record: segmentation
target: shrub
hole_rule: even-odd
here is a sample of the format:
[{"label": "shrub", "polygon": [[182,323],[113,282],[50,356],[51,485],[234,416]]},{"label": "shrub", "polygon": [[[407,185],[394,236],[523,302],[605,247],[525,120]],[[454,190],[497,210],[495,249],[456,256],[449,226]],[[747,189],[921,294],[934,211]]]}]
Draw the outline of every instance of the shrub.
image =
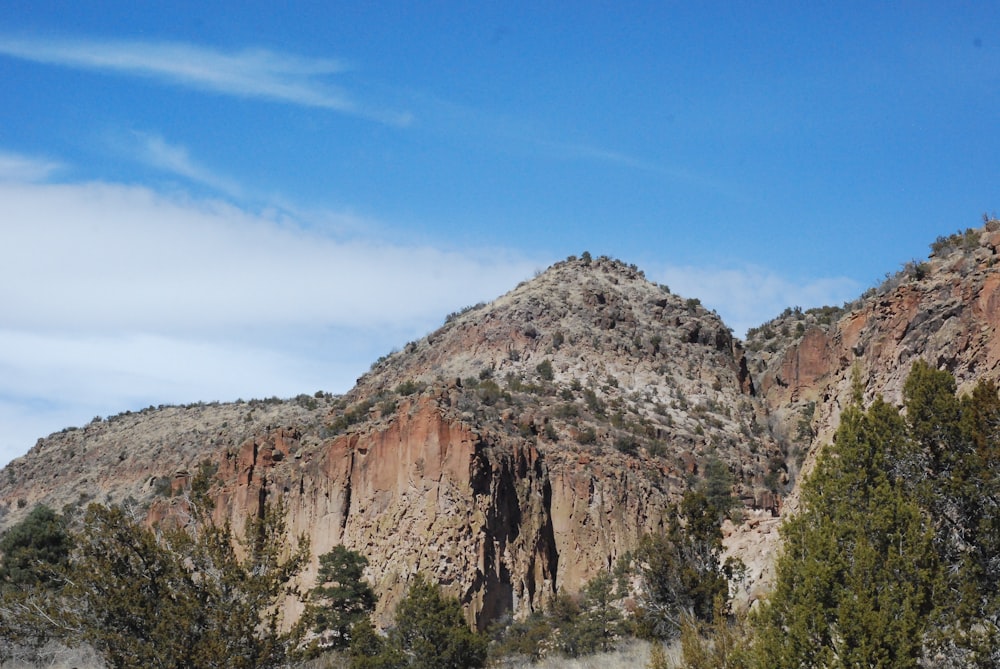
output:
[{"label": "shrub", "polygon": [[299,537],[298,548],[289,552],[285,533],[284,506],[268,507],[261,518],[248,518],[243,541],[236,541],[228,525],[202,524],[194,535],[179,528],[149,529],[123,508],[92,504],[86,511],[81,530],[73,535],[72,557],[59,575],[64,584],[57,598],[31,592],[19,608],[0,607],[0,629],[18,626],[32,628],[37,636],[53,636],[72,646],[87,644],[96,650],[109,668],[154,667],[196,669],[224,666],[239,669],[263,669],[284,667],[299,638],[296,630],[281,632],[281,608],[276,605],[294,592],[289,586],[308,558],[308,539]]},{"label": "shrub", "polygon": [[579,415],[579,411],[576,405],[569,403],[557,405],[554,410],[556,417],[564,419],[574,418]]},{"label": "shrub", "polygon": [[594,390],[589,388],[584,391],[584,398],[589,410],[597,416],[602,416],[605,414],[606,406],[604,402],[598,398]]},{"label": "shrub", "polygon": [[401,396],[408,396],[418,392],[422,391],[425,385],[414,380],[409,379],[399,384],[396,388],[397,394]]},{"label": "shrub", "polygon": [[445,596],[438,585],[427,580],[422,574],[417,574],[405,597],[398,605],[394,618],[394,625],[387,639],[380,638],[368,624],[357,625],[350,649],[352,669],[398,668],[429,669],[475,669],[485,665],[488,643],[484,636],[471,630],[463,618],[461,605],[456,598]]},{"label": "shrub", "polygon": [[0,588],[11,585],[38,586],[52,583],[55,568],[66,563],[72,544],[64,518],[45,505],[38,505],[21,522],[7,530],[0,538]]},{"label": "shrub", "polygon": [[616,449],[624,454],[631,456],[636,454],[639,447],[639,443],[634,437],[628,436],[622,436],[617,439],[615,443]]}]

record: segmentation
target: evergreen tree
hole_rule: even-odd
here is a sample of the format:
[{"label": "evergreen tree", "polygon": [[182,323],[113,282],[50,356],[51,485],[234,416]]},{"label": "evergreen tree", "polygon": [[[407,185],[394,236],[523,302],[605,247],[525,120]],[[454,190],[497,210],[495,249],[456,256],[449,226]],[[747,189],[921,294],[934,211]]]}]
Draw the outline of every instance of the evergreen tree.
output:
[{"label": "evergreen tree", "polygon": [[484,636],[471,630],[463,618],[461,606],[457,599],[443,595],[439,586],[427,580],[422,574],[418,574],[409,588],[407,594],[398,606],[394,618],[394,625],[386,639],[380,639],[370,626],[358,625],[350,646],[351,669],[472,669],[484,666],[487,655],[487,641]]},{"label": "evergreen tree", "polygon": [[641,542],[636,554],[643,585],[639,622],[640,632],[656,638],[674,639],[679,633],[683,616],[687,615],[706,622],[712,620],[716,596],[728,595],[727,567],[721,564],[722,536],[719,524],[720,510],[711,504],[703,492],[689,491],[672,517],[667,532],[661,535],[647,535]]},{"label": "evergreen tree", "polygon": [[74,549],[58,577],[62,587],[56,592],[36,592],[16,602],[7,602],[0,612],[3,621],[29,625],[40,635],[59,639],[69,645],[88,644],[101,654],[108,668],[157,667],[168,669],[223,667],[258,669],[281,666],[298,643],[298,632],[282,632],[279,603],[289,591],[289,584],[308,558],[308,543],[301,539],[299,549],[288,555],[282,507],[269,508],[262,517],[250,519],[242,542],[236,542],[228,525],[205,524],[193,534],[176,527],[151,530],[124,509],[92,504],[84,516],[82,529],[73,537]]},{"label": "evergreen tree", "polygon": [[913,442],[908,438],[906,426],[896,409],[878,399],[866,413],[856,404],[845,410],[833,444],[823,452],[812,475],[802,488],[802,510],[783,526],[784,550],[778,562],[776,589],[759,616],[759,659],[762,667],[863,667],[898,668],[918,666],[939,566],[933,543],[934,533],[929,514],[920,506],[905,481],[892,474],[896,463],[912,460]]},{"label": "evergreen tree", "polygon": [[915,363],[904,387],[907,422],[920,449],[911,468],[921,475],[910,478],[921,502],[935,520],[935,546],[943,565],[943,581],[937,592],[932,643],[937,652],[956,658],[965,666],[1000,666],[1000,599],[996,586],[1000,579],[1000,401],[995,384],[985,380],[978,383],[968,396],[956,398],[954,379],[946,372],[933,369],[924,361]]},{"label": "evergreen tree", "polygon": [[65,519],[45,505],[34,507],[25,519],[8,529],[0,539],[0,645],[0,663],[16,654],[28,660],[34,659],[34,653],[48,641],[51,630],[35,623],[36,604],[54,599],[60,585],[59,573],[65,568],[72,546],[72,540],[67,529]]},{"label": "evergreen tree", "polygon": [[365,557],[339,544],[320,557],[317,584],[309,593],[310,602],[304,614],[305,619],[315,632],[323,635],[323,645],[335,648],[346,648],[350,643],[351,630],[354,625],[367,619],[374,609],[377,596],[364,578],[364,568],[369,564]]},{"label": "evergreen tree", "polygon": [[729,513],[739,502],[733,494],[733,476],[727,465],[717,455],[711,455],[705,464],[704,471],[704,480],[701,489],[705,495],[707,503],[716,509],[721,517]]},{"label": "evergreen tree", "polygon": [[554,600],[553,616],[557,630],[556,640],[559,650],[568,657],[576,657],[613,650],[616,642],[625,631],[625,624],[621,613],[614,605],[614,581],[610,573],[602,573],[592,579],[585,585],[580,605],[563,595],[563,601]]},{"label": "evergreen tree", "polygon": [[71,542],[64,518],[45,505],[38,505],[22,521],[8,529],[0,539],[0,588],[11,587],[34,587],[42,585],[50,585],[57,569],[67,561],[71,547]]}]

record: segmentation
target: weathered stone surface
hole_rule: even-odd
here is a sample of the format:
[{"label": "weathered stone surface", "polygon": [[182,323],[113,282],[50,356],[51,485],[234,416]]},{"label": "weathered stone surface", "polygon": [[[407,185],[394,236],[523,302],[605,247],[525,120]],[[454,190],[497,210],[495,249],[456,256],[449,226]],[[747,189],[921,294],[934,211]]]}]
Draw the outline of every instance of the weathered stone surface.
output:
[{"label": "weathered stone surface", "polygon": [[735,476],[735,494],[745,502],[747,523],[727,529],[726,546],[750,566],[742,601],[749,605],[767,589],[778,544],[777,515],[795,509],[796,495],[784,496],[832,434],[850,395],[853,369],[860,376],[867,401],[879,394],[898,404],[908,368],[918,356],[954,373],[961,387],[1000,375],[1000,274],[996,260],[1000,231],[983,233],[979,246],[940,253],[841,311],[788,312],[742,346],[713,312],[646,281],[636,268],[603,258],[562,262],[491,303],[460,313],[435,332],[378,361],[346,396],[167,408],[119,416],[44,439],[0,475],[0,498],[8,510],[0,525],[9,526],[42,500],[58,509],[92,500],[148,504],[150,522],[182,517],[191,480],[206,459],[218,466],[211,492],[216,517],[239,524],[268,500],[284,499],[291,533],[309,535],[315,556],[343,543],[370,558],[369,577],[381,595],[379,614],[389,612],[416,572],[428,573],[465,602],[468,617],[481,625],[510,610],[520,616],[543,605],[559,587],[572,592],[611,566],[647,532],[661,530],[680,494],[702,477],[708,457],[721,459]]}]

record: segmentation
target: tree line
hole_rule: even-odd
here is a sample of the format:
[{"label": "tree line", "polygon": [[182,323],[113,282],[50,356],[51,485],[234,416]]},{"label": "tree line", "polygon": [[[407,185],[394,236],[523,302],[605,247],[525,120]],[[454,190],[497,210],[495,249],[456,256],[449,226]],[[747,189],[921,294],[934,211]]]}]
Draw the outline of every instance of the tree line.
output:
[{"label": "tree line", "polygon": [[[609,650],[631,636],[654,640],[648,667],[763,669],[790,667],[1000,667],[1000,397],[994,382],[982,381],[968,395],[958,396],[952,375],[917,361],[905,384],[901,409],[878,399],[864,408],[860,381],[836,433],[801,489],[801,511],[782,525],[783,544],[774,591],[748,615],[732,611],[727,598],[742,565],[723,561],[720,522],[734,504],[724,466],[708,467],[714,474],[683,496],[662,533],[646,536],[635,549],[577,593],[555,592],[543,608],[517,620],[503,620],[481,633],[467,625],[460,602],[423,575],[416,575],[384,631],[373,624],[376,595],[364,578],[366,558],[340,545],[320,557],[316,587],[300,593],[296,578],[311,556],[307,537],[288,538],[281,503],[248,521],[238,537],[229,525],[209,522],[149,527],[125,507],[91,504],[79,523],[40,506],[0,538],[0,657],[53,640],[94,647],[109,667],[280,667],[325,653],[337,653],[351,669],[460,668],[502,664],[509,657],[532,663],[552,654],[573,657]],[[305,601],[305,612],[294,624],[281,618],[288,597]],[[670,665],[660,643],[677,643],[681,657]]]}]

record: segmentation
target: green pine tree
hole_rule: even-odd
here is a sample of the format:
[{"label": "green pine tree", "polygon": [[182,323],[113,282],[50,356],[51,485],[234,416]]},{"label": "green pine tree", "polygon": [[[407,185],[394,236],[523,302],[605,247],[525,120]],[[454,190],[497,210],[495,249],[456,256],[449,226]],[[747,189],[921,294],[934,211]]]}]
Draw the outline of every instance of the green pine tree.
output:
[{"label": "green pine tree", "polygon": [[444,596],[439,585],[430,581],[419,573],[410,586],[405,597],[398,605],[394,617],[394,625],[386,639],[379,638],[372,628],[359,625],[350,646],[351,669],[472,669],[484,666],[487,655],[487,640],[483,635],[471,630],[463,617],[461,605],[456,598]]},{"label": "green pine tree", "polygon": [[345,649],[350,644],[351,630],[353,626],[367,619],[374,609],[377,597],[371,587],[364,579],[364,568],[369,564],[365,557],[339,544],[328,552],[320,556],[317,584],[309,593],[310,602],[305,611],[304,620],[323,638],[322,646]]},{"label": "green pine tree", "polygon": [[783,526],[784,550],[778,562],[776,589],[758,617],[759,637],[757,648],[761,667],[865,667],[894,668],[917,667],[933,601],[931,596],[939,573],[932,521],[906,483],[892,473],[897,462],[911,460],[913,446],[899,412],[878,398],[867,412],[854,405],[845,410],[833,444],[823,452],[812,475],[802,488],[802,510]]}]

